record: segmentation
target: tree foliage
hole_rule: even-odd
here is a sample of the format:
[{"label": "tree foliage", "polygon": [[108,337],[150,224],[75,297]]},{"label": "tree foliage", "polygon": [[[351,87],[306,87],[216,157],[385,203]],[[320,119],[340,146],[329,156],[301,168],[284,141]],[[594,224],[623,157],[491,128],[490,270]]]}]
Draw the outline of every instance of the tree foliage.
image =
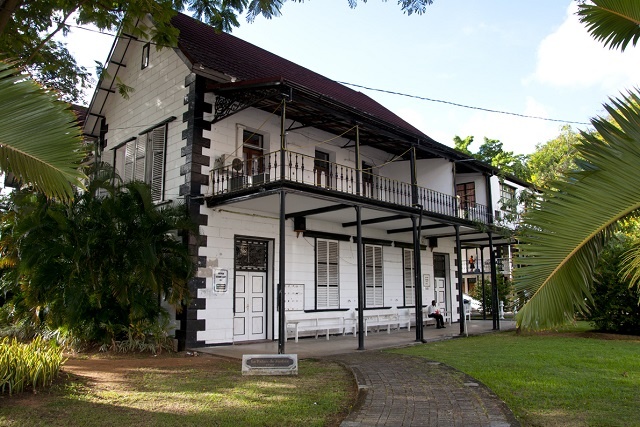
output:
[{"label": "tree foliage", "polygon": [[80,162],[86,156],[75,114],[70,109],[69,105],[56,99],[56,94],[41,88],[38,84],[15,69],[11,65],[0,61],[0,158],[0,170],[12,172],[20,181],[32,186],[50,196],[67,199],[73,196],[73,186],[81,186],[85,176],[79,169]]},{"label": "tree foliage", "polygon": [[116,187],[111,186],[109,176],[103,173],[91,183],[87,191],[79,195],[69,204],[62,204],[31,192],[15,192],[9,202],[10,209],[2,215],[0,242],[0,252],[7,261],[0,285],[0,292],[5,294],[14,314],[13,323],[28,319],[32,323],[41,323],[52,329],[61,328],[71,332],[75,337],[92,341],[110,340],[125,327],[147,321],[155,322],[165,311],[160,304],[161,295],[169,304],[180,307],[189,295],[187,283],[194,269],[186,246],[173,235],[180,230],[194,230],[183,206],[157,206],[152,202],[149,187],[142,183],[132,183]]},{"label": "tree foliage", "polygon": [[621,52],[625,50],[630,42],[634,47],[640,38],[640,3],[635,0],[593,0],[588,3],[583,3],[579,5],[578,15],[580,18],[580,22],[584,24],[591,35],[606,46],[612,49],[620,48]]},{"label": "tree foliage", "polygon": [[580,142],[579,134],[573,131],[571,125],[566,125],[562,127],[561,132],[557,137],[544,143],[536,146],[536,151],[528,156],[527,166],[531,174],[531,182],[539,188],[546,188],[551,187],[553,182],[573,170],[577,168],[576,163],[578,152],[578,146]]},{"label": "tree foliage", "polygon": [[518,314],[517,323],[522,328],[538,328],[553,327],[573,319],[576,312],[583,313],[588,311],[588,303],[592,301],[591,287],[594,270],[600,254],[609,238],[617,229],[619,222],[640,209],[640,200],[637,190],[640,186],[640,176],[637,172],[637,165],[640,158],[640,98],[637,92],[630,92],[625,98],[612,100],[612,105],[604,105],[612,120],[597,118],[591,120],[597,134],[582,132],[582,143],[578,147],[577,171],[567,173],[564,178],[554,183],[555,188],[546,190],[534,209],[530,210],[525,217],[525,232],[521,234],[517,264],[522,266],[515,270],[517,289],[531,295],[530,300]]},{"label": "tree foliage", "polygon": [[477,152],[473,153],[468,147],[474,142],[474,136],[467,136],[464,140],[458,136],[454,136],[454,148],[483,162],[500,169],[502,172],[510,174],[527,182],[531,176],[527,164],[527,155],[516,154],[512,151],[505,151],[501,141],[484,137],[484,141],[480,146]]},{"label": "tree foliage", "polygon": [[[593,118],[595,133],[582,132],[583,143],[578,148],[578,171],[570,173],[554,184],[555,189],[546,192],[535,209],[531,209],[525,220],[518,261],[522,268],[516,269],[517,289],[533,295],[516,318],[519,327],[528,328],[553,327],[573,318],[576,312],[587,312],[593,300],[591,291],[595,266],[611,235],[617,230],[621,221],[636,214],[640,209],[637,189],[640,184],[636,168],[640,158],[640,97],[637,90],[620,99],[611,99],[611,105],[604,105],[612,119]],[[595,0],[578,6],[581,20],[594,37],[610,47],[624,50],[629,43],[635,44],[640,36],[640,4],[634,0]],[[627,257],[620,266],[626,277],[640,267],[640,251],[627,251]]]},{"label": "tree foliage", "polygon": [[624,256],[631,248],[638,245],[638,221],[633,219],[632,224],[625,232],[618,232],[603,251],[595,270],[593,287],[592,291],[593,297],[593,303],[589,305],[589,319],[598,330],[611,332],[640,335],[640,306],[638,302],[640,298],[640,289],[633,287],[629,276],[620,274],[626,263]]}]

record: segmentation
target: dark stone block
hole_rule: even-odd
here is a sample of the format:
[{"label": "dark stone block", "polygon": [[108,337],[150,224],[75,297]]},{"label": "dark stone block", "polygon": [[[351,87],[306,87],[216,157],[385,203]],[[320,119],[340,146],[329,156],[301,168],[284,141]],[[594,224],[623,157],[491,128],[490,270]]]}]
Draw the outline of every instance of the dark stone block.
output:
[{"label": "dark stone block", "polygon": [[196,80],[197,75],[195,73],[191,73],[185,77],[185,87],[187,87],[193,84]]},{"label": "dark stone block", "polygon": [[208,166],[210,166],[210,156],[206,156],[206,155],[192,153],[192,158],[191,163],[199,165]]},{"label": "dark stone block", "polygon": [[189,320],[187,323],[186,328],[187,332],[192,331],[204,331],[206,326],[205,321],[204,319],[197,319],[193,320]]},{"label": "dark stone block", "polygon": [[[189,285],[191,286],[192,285],[196,287],[196,289],[204,289],[206,286],[206,278],[200,277],[194,277],[189,280]],[[205,259],[205,264],[206,262],[206,257],[201,257]]]},{"label": "dark stone block", "polygon": [[201,225],[205,226],[208,225],[208,215],[200,214],[196,212],[193,212],[190,216],[193,222],[194,221],[197,225]]},{"label": "dark stone block", "polygon": [[206,267],[207,257],[205,256],[198,256],[197,262],[197,266],[200,267]]}]

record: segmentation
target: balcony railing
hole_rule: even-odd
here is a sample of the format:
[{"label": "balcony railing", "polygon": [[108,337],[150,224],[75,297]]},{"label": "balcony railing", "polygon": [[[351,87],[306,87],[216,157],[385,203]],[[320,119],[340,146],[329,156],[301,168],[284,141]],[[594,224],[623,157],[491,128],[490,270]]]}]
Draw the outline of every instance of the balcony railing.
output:
[{"label": "balcony railing", "polygon": [[[271,182],[283,180],[322,188],[346,194],[359,195],[374,200],[408,207],[412,206],[412,184],[377,175],[367,171],[359,171],[352,167],[317,159],[315,157],[289,151],[285,151],[284,172],[282,177],[281,152],[277,151],[245,161],[236,160],[230,165],[214,169],[210,172],[210,196],[216,196],[239,191]],[[461,218],[483,223],[488,223],[488,211],[485,205],[475,204],[459,205],[456,197],[424,187],[416,186],[418,202],[426,212]],[[356,183],[356,175],[361,172],[360,189]]]},{"label": "balcony railing", "polygon": [[[471,263],[467,261],[463,263],[462,268],[463,274],[480,274],[484,273],[486,274],[490,273],[491,269],[491,262],[487,259],[482,263],[478,261],[474,262],[472,267]],[[496,258],[496,270],[498,274],[504,274],[506,275],[511,274],[511,260],[508,258]]]}]

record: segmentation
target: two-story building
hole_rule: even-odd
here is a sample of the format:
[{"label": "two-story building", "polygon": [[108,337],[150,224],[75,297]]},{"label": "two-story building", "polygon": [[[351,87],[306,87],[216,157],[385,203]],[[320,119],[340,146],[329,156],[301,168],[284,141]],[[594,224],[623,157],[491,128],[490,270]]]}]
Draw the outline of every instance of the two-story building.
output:
[{"label": "two-story building", "polygon": [[[355,321],[355,331],[362,331],[367,311],[414,309],[415,317],[423,314],[419,308],[435,299],[453,322],[460,320],[462,290],[457,284],[463,273],[465,247],[496,247],[510,242],[499,235],[493,221],[505,190],[513,197],[526,183],[498,177],[499,171],[437,142],[367,96],[226,33],[216,33],[211,27],[180,13],[171,21],[180,32],[178,47],[158,50],[153,44],[122,33],[113,45],[104,74],[92,99],[84,127],[85,133],[96,140],[102,161],[110,162],[123,179],[149,182],[156,203],[185,202],[192,218],[200,226],[200,236],[186,239],[199,270],[191,283],[191,303],[177,315],[180,348],[277,339],[284,350],[285,318],[294,312],[300,318],[321,315]],[[117,93],[119,82],[134,88],[126,99]]]}]

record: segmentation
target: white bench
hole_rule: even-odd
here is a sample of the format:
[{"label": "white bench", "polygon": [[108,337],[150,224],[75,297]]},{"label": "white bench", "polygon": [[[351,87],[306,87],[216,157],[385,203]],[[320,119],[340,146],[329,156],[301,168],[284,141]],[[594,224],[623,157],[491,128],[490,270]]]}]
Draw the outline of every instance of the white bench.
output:
[{"label": "white bench", "polygon": [[364,310],[364,330],[365,336],[367,336],[369,328],[374,328],[378,332],[382,327],[386,327],[387,333],[390,334],[392,327],[400,329],[401,325],[398,313],[396,309],[382,309],[378,310]]},{"label": "white bench", "polygon": [[300,332],[314,332],[317,340],[319,333],[324,333],[328,341],[331,331],[336,331],[344,336],[345,332],[345,320],[343,316],[338,316],[336,312],[316,312],[312,313],[296,312],[291,312],[286,314],[286,322],[285,341],[288,337],[290,331],[293,335],[296,343],[298,341]]},{"label": "white bench", "polygon": [[[411,326],[415,326],[415,308],[401,308],[403,309],[398,309],[399,319],[401,325],[406,325],[407,329],[410,330]],[[428,317],[426,313],[426,309],[423,309],[423,326],[432,325],[436,325],[436,319]]]}]

